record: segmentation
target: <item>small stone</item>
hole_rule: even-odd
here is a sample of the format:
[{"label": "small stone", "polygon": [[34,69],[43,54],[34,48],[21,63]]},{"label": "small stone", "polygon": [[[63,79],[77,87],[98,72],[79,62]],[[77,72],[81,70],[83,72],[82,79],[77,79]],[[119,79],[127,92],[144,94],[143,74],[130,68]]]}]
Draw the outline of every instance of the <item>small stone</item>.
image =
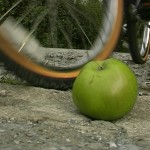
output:
[{"label": "small stone", "polygon": [[114,142],[110,142],[109,144],[110,148],[116,148],[117,146]]},{"label": "small stone", "polygon": [[68,123],[71,124],[77,124],[79,122],[74,118],[72,118],[68,120]]},{"label": "small stone", "polygon": [[99,134],[97,137],[98,141],[101,141],[102,139],[102,138]]},{"label": "small stone", "polygon": [[14,139],[14,143],[18,145],[20,142],[21,141],[15,140]]},{"label": "small stone", "polygon": [[29,143],[32,143],[32,141],[30,140],[26,141]]},{"label": "small stone", "polygon": [[12,137],[17,138],[18,135],[16,134]]},{"label": "small stone", "polygon": [[140,88],[141,88],[145,90],[150,90],[150,83],[148,82],[143,82],[145,83],[141,83]]},{"label": "small stone", "polygon": [[29,137],[32,137],[34,135],[31,133],[25,134]]},{"label": "small stone", "polygon": [[82,130],[79,132],[83,134],[86,132]]},{"label": "small stone", "polygon": [[66,142],[70,143],[71,142],[70,139],[66,139]]},{"label": "small stone", "polygon": [[32,125],[34,123],[30,121],[27,122],[28,125]]},{"label": "small stone", "polygon": [[92,140],[95,140],[95,137],[91,137]]},{"label": "small stone", "polygon": [[1,90],[0,93],[1,98],[2,97],[6,97],[8,94],[9,93],[5,90]]},{"label": "small stone", "polygon": [[139,96],[143,96],[143,93],[141,92],[139,92]]},{"label": "small stone", "polygon": [[4,133],[6,131],[2,129],[1,128],[0,133]]}]

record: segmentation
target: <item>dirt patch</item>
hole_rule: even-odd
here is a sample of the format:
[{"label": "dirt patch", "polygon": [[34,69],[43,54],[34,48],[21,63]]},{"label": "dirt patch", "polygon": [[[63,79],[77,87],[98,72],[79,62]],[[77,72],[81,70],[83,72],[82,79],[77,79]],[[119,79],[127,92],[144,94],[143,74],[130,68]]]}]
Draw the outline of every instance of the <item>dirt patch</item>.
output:
[{"label": "dirt patch", "polygon": [[[103,150],[107,149],[118,150],[150,150],[150,96],[149,98],[150,90],[149,84],[150,76],[149,72],[150,70],[150,61],[143,65],[134,64],[131,60],[130,55],[125,54],[115,53],[114,57],[122,60],[129,65],[136,74],[139,84],[139,94],[138,99],[134,108],[128,115],[121,119],[113,122],[101,121],[92,120],[80,114],[73,103],[71,95],[71,91],[60,91],[49,89],[38,88],[25,85],[14,85],[3,83],[0,84],[0,149],[5,150],[75,150],[79,149],[92,150],[98,149]],[[4,73],[4,68],[1,67],[1,73],[0,77],[3,77]],[[18,79],[6,71],[9,77],[13,76],[13,80]]]}]

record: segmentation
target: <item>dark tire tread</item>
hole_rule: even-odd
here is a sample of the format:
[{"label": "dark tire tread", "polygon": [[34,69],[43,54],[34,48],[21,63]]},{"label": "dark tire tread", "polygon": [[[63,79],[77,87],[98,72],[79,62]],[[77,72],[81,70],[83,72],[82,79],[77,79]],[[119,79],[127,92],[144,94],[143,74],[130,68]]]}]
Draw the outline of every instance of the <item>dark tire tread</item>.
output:
[{"label": "dark tire tread", "polygon": [[76,79],[72,78],[74,79],[56,79],[48,77],[45,77],[37,74],[26,69],[22,67],[18,64],[13,61],[7,57],[7,56],[0,52],[0,59],[5,65],[6,69],[13,72],[14,74],[28,82],[31,85],[37,87],[41,87],[49,89],[63,90],[67,90],[72,88],[74,80]]}]

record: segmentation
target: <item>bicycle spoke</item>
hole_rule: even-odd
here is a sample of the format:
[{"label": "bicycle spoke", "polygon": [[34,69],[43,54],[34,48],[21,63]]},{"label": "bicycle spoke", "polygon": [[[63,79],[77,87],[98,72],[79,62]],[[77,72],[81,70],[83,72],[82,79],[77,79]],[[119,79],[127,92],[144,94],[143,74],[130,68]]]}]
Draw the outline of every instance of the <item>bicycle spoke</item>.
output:
[{"label": "bicycle spoke", "polygon": [[77,25],[84,35],[91,46],[93,45],[87,34],[85,32],[83,28],[82,27],[82,26],[79,21],[77,17],[74,13],[70,8],[70,6],[69,8],[66,4],[68,11],[69,9],[70,14],[73,18],[75,21]]},{"label": "bicycle spoke", "polygon": [[23,12],[23,16],[22,14],[21,17],[17,19],[16,26],[20,24],[22,24],[20,23],[24,21],[22,20],[24,20],[28,17],[26,16],[30,16],[29,15],[33,10],[36,5],[34,4],[35,5],[30,5],[30,7],[24,10],[26,11]]},{"label": "bicycle spoke", "polygon": [[68,48],[73,49],[73,47],[70,36],[68,34],[65,30],[63,26],[59,26],[59,28],[63,34],[68,44]]},{"label": "bicycle spoke", "polygon": [[46,10],[42,12],[41,13],[37,18],[30,31],[26,36],[24,40],[23,39],[22,44],[18,51],[19,52],[21,52],[23,50],[24,53],[26,54],[35,61],[40,61],[44,59],[45,53],[39,50],[39,43],[35,40],[34,39],[32,36],[35,31],[39,25],[42,21],[44,17],[48,14],[48,10]]},{"label": "bicycle spoke", "polygon": [[9,14],[14,8],[20,4],[23,0],[20,0],[14,4],[7,12],[0,17],[0,22],[7,14],[8,16],[8,12]]},{"label": "bicycle spoke", "polygon": [[47,7],[49,10],[49,12],[48,17],[49,21],[50,35],[52,43],[52,46],[57,48],[58,47],[57,36],[57,1],[55,0],[48,0],[46,1],[47,3]]}]

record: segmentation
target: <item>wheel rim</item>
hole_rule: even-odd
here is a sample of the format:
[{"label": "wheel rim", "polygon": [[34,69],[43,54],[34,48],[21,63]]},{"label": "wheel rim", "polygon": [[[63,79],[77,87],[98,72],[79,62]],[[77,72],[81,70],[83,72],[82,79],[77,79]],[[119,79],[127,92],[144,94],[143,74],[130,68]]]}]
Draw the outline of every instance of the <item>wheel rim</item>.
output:
[{"label": "wheel rim", "polygon": [[[105,42],[106,44],[101,48],[97,43],[94,49],[98,49],[96,51],[96,53],[92,54],[88,60],[84,60],[84,63],[78,65],[65,68],[62,69],[64,70],[59,70],[59,66],[56,71],[53,67],[51,70],[50,70],[35,63],[20,53],[18,53],[12,44],[12,43],[9,42],[3,33],[3,28],[1,28],[0,33],[0,45],[1,51],[11,59],[16,62],[16,63],[21,65],[21,66],[38,74],[40,74],[44,76],[56,78],[74,78],[79,74],[80,70],[79,68],[90,60],[99,60],[106,59],[112,51],[113,50],[115,46],[119,36],[122,23],[123,5],[123,1],[118,0],[115,4],[117,14],[114,22],[112,26],[112,31],[108,39],[108,36]],[[114,7],[114,3],[110,1],[111,7],[111,12]],[[102,52],[100,52],[100,49],[102,49]],[[95,43],[96,43],[99,41],[97,40]]]},{"label": "wheel rim", "polygon": [[147,54],[147,50],[149,47],[147,46],[149,46],[150,32],[150,30],[148,26],[149,24],[150,26],[150,22],[148,22],[148,24],[147,22],[145,26],[144,24],[143,31],[143,38],[141,38],[141,52],[140,50],[141,56],[145,56],[146,52]]}]

